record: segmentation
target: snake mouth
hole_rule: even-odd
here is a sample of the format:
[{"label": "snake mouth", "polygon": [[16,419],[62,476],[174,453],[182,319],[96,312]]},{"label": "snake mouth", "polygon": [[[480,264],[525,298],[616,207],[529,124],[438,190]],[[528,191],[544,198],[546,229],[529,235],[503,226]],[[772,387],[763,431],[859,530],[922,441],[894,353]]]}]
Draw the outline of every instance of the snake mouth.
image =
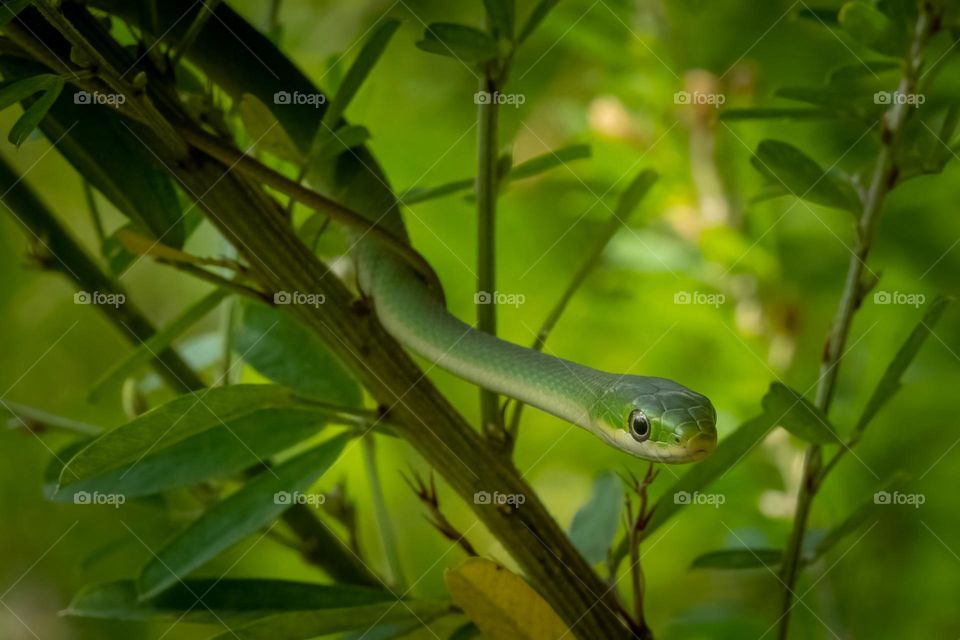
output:
[{"label": "snake mouth", "polygon": [[710,432],[700,432],[689,441],[687,446],[691,453],[691,461],[699,461],[705,459],[716,449],[717,439],[716,433]]}]

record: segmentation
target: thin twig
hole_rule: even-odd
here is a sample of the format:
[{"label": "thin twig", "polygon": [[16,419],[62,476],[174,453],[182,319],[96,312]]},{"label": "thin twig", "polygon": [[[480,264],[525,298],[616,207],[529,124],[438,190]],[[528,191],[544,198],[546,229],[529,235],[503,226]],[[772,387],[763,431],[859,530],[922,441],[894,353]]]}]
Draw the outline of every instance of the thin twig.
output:
[{"label": "thin twig", "polygon": [[476,550],[466,537],[456,529],[441,511],[434,475],[431,470],[429,477],[429,483],[424,482],[423,478],[412,468],[410,477],[401,473],[402,478],[431,513],[427,519],[430,524],[446,538],[456,543],[470,556],[478,556]]}]

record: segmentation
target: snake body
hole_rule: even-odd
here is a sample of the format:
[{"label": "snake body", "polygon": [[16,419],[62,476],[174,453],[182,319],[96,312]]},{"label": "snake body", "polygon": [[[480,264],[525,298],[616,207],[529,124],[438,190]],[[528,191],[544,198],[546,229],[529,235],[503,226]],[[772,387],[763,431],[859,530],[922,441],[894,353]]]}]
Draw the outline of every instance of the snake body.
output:
[{"label": "snake body", "polygon": [[[614,447],[638,457],[654,461],[677,463],[697,461],[709,455],[716,448],[716,413],[708,398],[666,378],[611,374],[511,343],[473,328],[449,313],[440,299],[404,261],[381,246],[380,241],[359,234],[354,237],[353,249],[360,288],[370,299],[384,329],[408,349],[469,382],[533,406],[587,430]],[[387,205],[386,212],[374,221],[397,237],[409,241],[396,202]],[[349,204],[364,205],[362,210],[371,211],[366,193],[350,192],[349,187],[341,196]]]}]

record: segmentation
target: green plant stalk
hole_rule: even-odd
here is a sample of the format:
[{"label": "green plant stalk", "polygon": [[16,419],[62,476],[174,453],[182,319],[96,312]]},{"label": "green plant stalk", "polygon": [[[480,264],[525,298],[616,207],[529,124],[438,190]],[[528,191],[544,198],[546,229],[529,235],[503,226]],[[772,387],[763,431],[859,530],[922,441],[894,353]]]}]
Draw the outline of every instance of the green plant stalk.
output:
[{"label": "green plant stalk", "polygon": [[374,514],[390,574],[390,583],[393,590],[403,593],[406,589],[404,575],[400,558],[399,549],[394,528],[384,496],[382,484],[376,459],[376,445],[374,433],[368,433],[360,439],[363,451],[365,468],[373,503]]},{"label": "green plant stalk", "polygon": [[[477,138],[477,149],[478,163],[476,183],[477,227],[477,329],[493,335],[497,333],[496,305],[493,297],[496,290],[496,210],[498,194],[498,130],[499,108],[494,99],[478,103],[477,110],[478,129]],[[508,441],[504,428],[497,393],[480,388],[481,427],[489,439],[501,446],[506,446]],[[498,84],[493,75],[493,70],[487,69],[480,81],[480,91],[493,96],[498,89]],[[483,297],[488,301],[482,304]]]},{"label": "green plant stalk", "polygon": [[[906,104],[895,104],[885,113],[881,126],[881,143],[857,228],[857,245],[849,263],[843,291],[835,319],[824,350],[814,404],[826,414],[832,402],[842,357],[855,314],[865,296],[864,273],[887,195],[896,186],[898,171],[895,160],[904,126],[914,107]],[[810,445],[806,450],[793,527],[785,552],[780,577],[784,590],[778,636],[782,640],[789,636],[790,613],[793,607],[794,590],[801,566],[801,558],[808,519],[812,504],[823,478],[821,474],[823,462],[821,445]],[[924,5],[915,27],[898,90],[906,96],[916,91],[926,43],[938,27],[938,20],[929,4]]]}]

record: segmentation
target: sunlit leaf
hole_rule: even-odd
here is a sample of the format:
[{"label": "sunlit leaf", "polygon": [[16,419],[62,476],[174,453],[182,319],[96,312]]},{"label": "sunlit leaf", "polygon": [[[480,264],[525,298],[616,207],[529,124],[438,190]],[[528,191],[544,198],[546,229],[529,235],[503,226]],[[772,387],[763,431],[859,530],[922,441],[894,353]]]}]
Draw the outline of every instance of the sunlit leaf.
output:
[{"label": "sunlit leaf", "polygon": [[539,640],[545,638],[570,637],[570,633],[565,623],[543,598],[521,577],[500,565],[484,558],[474,557],[466,560],[457,567],[444,572],[444,579],[454,601],[490,640]]},{"label": "sunlit leaf", "polygon": [[433,23],[428,26],[424,34],[424,39],[416,43],[419,48],[428,52],[455,58],[468,63],[477,63],[487,61],[497,57],[499,53],[497,42],[484,32],[469,26],[449,23]]},{"label": "sunlit leaf", "polygon": [[138,581],[138,590],[141,598],[150,598],[166,589],[234,544],[273,522],[286,509],[291,506],[290,500],[278,500],[275,495],[283,491],[289,494],[305,491],[324,474],[337,459],[352,435],[342,434],[281,464],[263,471],[242,488],[211,508],[155,553],[141,572]]},{"label": "sunlit leaf", "polygon": [[244,94],[237,107],[238,112],[247,132],[252,139],[256,147],[270,153],[283,160],[298,165],[304,162],[305,157],[269,108],[262,101],[250,94]]},{"label": "sunlit leaf", "polygon": [[825,414],[795,391],[780,383],[773,383],[762,401],[765,414],[772,424],[782,426],[795,435],[809,442],[820,444],[835,444],[839,442],[836,432]]},{"label": "sunlit leaf", "polygon": [[606,560],[619,525],[624,496],[622,481],[614,472],[607,472],[600,475],[595,482],[590,498],[580,508],[575,515],[570,527],[570,537],[575,546],[589,563],[594,564]]}]

